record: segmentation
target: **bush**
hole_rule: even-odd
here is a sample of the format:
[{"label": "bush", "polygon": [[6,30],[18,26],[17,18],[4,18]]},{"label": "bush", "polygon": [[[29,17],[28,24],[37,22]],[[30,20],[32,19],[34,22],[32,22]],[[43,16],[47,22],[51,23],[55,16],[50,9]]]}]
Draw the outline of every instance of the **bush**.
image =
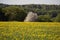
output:
[{"label": "bush", "polygon": [[59,14],[54,18],[52,19],[54,23],[55,22],[60,22],[60,14]]},{"label": "bush", "polygon": [[51,22],[51,20],[49,19],[51,19],[49,15],[41,15],[39,16],[38,17],[38,21],[41,22]]}]

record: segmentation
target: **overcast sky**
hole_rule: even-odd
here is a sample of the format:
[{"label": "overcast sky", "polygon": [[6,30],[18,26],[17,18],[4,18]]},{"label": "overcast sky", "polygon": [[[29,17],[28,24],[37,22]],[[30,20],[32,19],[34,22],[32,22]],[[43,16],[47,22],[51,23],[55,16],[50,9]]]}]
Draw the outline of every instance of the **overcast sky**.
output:
[{"label": "overcast sky", "polygon": [[55,4],[60,5],[60,0],[0,0],[0,3],[11,4],[21,4],[19,5],[26,4]]}]

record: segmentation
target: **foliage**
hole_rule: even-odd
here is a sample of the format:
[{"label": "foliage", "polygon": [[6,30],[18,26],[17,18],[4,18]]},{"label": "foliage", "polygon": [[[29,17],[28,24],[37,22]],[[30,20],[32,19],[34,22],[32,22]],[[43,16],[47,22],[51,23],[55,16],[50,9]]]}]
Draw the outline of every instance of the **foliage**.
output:
[{"label": "foliage", "polygon": [[[54,20],[55,21],[56,20],[57,23],[57,20],[60,20],[58,19],[57,15],[59,15],[60,12],[60,5],[36,5],[36,4],[31,4],[31,5],[8,5],[6,4],[6,5],[5,4],[0,4],[0,11],[2,11],[2,12],[0,12],[0,21],[2,19],[3,22],[3,20],[6,21],[7,20],[7,21],[23,21],[28,13],[28,12],[34,12],[34,13],[37,13],[38,16],[40,16],[38,17],[38,21],[42,21],[43,22],[44,21],[44,22],[49,22]],[[48,16],[46,17],[47,14]],[[3,9],[1,10],[1,8]],[[43,15],[41,16],[41,15]],[[1,15],[2,15],[2,16]],[[42,20],[43,20],[43,21]]]},{"label": "foliage", "polygon": [[41,22],[51,22],[50,18],[51,19],[52,18],[48,15],[41,15],[39,16],[38,17],[38,21]]},{"label": "foliage", "polygon": [[52,19],[54,23],[55,22],[60,22],[60,14],[59,14],[54,18]]},{"label": "foliage", "polygon": [[17,6],[8,6],[10,7],[3,8],[3,11],[8,18],[8,20],[12,21],[13,20],[18,20],[16,21],[20,20],[21,21],[25,18],[26,14],[26,13],[23,8],[21,8]]}]

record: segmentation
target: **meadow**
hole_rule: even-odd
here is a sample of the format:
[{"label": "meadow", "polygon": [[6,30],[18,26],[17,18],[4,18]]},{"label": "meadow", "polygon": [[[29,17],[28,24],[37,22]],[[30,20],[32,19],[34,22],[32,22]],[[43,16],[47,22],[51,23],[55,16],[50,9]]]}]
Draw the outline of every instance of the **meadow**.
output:
[{"label": "meadow", "polygon": [[49,22],[0,22],[0,40],[60,40],[60,23],[56,22],[51,22],[53,23]]}]

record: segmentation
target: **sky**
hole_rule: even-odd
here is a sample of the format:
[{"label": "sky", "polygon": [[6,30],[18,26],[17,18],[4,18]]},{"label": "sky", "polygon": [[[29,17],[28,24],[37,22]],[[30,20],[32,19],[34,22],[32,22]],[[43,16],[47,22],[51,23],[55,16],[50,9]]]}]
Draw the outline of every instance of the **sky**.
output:
[{"label": "sky", "polygon": [[0,0],[0,3],[11,4],[23,5],[24,4],[51,4],[60,5],[60,0]]}]

